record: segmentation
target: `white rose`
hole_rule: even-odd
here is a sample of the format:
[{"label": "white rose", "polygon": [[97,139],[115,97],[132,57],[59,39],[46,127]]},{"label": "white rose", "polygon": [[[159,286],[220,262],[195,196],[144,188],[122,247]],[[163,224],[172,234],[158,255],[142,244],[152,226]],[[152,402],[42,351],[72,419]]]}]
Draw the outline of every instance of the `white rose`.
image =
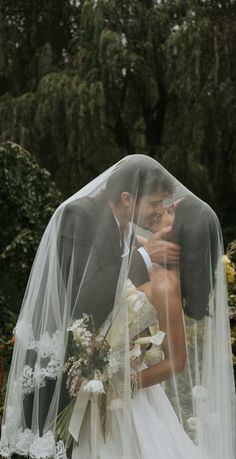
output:
[{"label": "white rose", "polygon": [[104,387],[102,381],[97,379],[95,379],[88,381],[88,383],[83,387],[83,391],[84,390],[87,392],[95,394],[100,394],[105,393]]}]

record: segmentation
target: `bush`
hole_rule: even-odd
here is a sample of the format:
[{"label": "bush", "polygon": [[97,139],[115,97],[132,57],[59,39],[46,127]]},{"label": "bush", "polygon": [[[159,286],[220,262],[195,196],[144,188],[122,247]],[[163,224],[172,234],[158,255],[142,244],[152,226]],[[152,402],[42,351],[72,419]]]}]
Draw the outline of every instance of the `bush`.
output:
[{"label": "bush", "polygon": [[236,239],[228,245],[227,251],[227,255],[225,257],[226,274],[227,278],[228,290],[228,297],[230,310],[229,315],[230,313],[231,334],[231,338],[233,355],[233,361],[234,365],[235,377],[236,379]]},{"label": "bush", "polygon": [[8,142],[0,145],[0,180],[1,184],[0,193],[1,218],[0,229],[0,332],[0,418],[2,413],[5,394],[7,373],[10,365],[12,349],[14,343],[13,332],[24,291],[38,244],[45,227],[54,210],[61,201],[61,195],[52,181],[48,172],[40,167],[30,153],[14,143]]},{"label": "bush", "polygon": [[0,238],[0,283],[1,287],[0,294],[9,308],[13,311],[18,312],[20,307],[24,291],[34,257],[42,234],[54,210],[61,201],[61,195],[51,180],[49,172],[39,166],[32,155],[19,146],[10,142],[0,144],[0,178],[1,186],[0,193],[1,219],[0,227],[1,231]]}]

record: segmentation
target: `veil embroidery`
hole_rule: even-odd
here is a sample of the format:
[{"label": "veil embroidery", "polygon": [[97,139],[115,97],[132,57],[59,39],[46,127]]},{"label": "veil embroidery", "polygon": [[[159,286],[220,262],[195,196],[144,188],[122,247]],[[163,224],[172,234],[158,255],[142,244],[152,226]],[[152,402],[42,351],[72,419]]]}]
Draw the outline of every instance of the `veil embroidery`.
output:
[{"label": "veil embroidery", "polygon": [[[7,457],[14,453],[35,458],[111,459],[115,457],[130,459],[152,458],[158,446],[155,432],[159,432],[159,446],[169,459],[183,459],[186,450],[192,459],[235,459],[235,402],[225,273],[222,259],[223,249],[220,225],[212,209],[188,190],[156,161],[143,155],[133,155],[125,158],[102,174],[77,193],[60,205],[49,222],[38,249],[26,290],[15,332],[16,337],[6,395],[0,449],[2,456]],[[158,313],[145,294],[137,288],[150,281],[150,272],[139,248],[152,234],[142,222],[144,211],[139,205],[141,196],[150,194],[150,183],[155,173],[159,179],[158,192],[164,192],[167,185],[171,187],[171,192],[163,201],[164,208],[174,217],[173,229],[169,235],[169,240],[181,246],[180,264],[154,263],[152,267],[168,278],[170,272],[178,272],[182,298],[186,353],[186,362],[183,371],[176,371],[175,351],[169,345],[172,374],[163,383],[132,392],[132,376],[164,361],[163,342],[169,339],[168,330],[161,330]],[[120,246],[120,232],[110,203],[115,201],[115,192],[128,191],[122,188],[127,182],[135,207],[128,217],[124,233],[124,242]],[[72,437],[67,427],[66,436],[61,434],[73,418],[73,414],[81,417],[79,427]],[[68,378],[73,381],[73,370],[78,369],[74,397],[70,398]],[[171,315],[171,305],[166,294],[166,307]]]}]

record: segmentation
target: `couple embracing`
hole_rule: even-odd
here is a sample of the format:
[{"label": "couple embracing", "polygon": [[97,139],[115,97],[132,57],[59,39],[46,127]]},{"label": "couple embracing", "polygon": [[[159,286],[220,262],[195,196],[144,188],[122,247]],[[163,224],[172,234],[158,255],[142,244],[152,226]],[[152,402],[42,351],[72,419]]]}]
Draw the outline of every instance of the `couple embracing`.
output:
[{"label": "couple embracing", "polygon": [[16,342],[8,387],[1,442],[2,454],[8,455],[13,452],[34,457],[61,457],[66,454],[78,459],[153,459],[184,459],[188,457],[199,459],[234,459],[234,398],[224,274],[221,234],[217,218],[209,206],[193,195],[153,159],[142,155],[133,155],[125,158],[93,181],[60,206],[49,223],[38,250],[16,329]]}]

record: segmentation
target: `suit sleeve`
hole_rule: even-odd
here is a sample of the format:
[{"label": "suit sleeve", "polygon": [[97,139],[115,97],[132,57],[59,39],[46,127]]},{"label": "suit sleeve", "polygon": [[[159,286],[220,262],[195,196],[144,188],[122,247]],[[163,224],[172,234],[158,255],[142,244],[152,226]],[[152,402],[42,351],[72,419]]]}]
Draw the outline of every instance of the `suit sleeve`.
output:
[{"label": "suit sleeve", "polygon": [[[104,218],[99,222],[98,218],[94,216],[96,210],[87,200],[83,208],[83,202],[78,206],[72,206],[65,210],[61,227],[61,231],[59,245],[59,256],[62,273],[66,288],[69,284],[72,288],[71,302],[72,308],[76,317],[80,317],[84,313],[91,314],[95,321],[97,328],[101,325],[109,313],[113,305],[120,268],[121,263],[121,259],[117,258],[112,258],[112,250],[107,248],[107,239],[103,240],[105,237],[104,224]],[[71,270],[72,277],[68,285],[69,274]]]},{"label": "suit sleeve", "polygon": [[[82,206],[81,207],[73,203],[67,207],[64,211],[61,223],[61,227],[58,242],[58,254],[62,275],[66,289],[67,289],[69,281],[72,289],[71,296],[71,302],[73,307],[89,255],[93,238],[93,227],[89,218],[89,213],[85,212]],[[70,273],[72,278],[69,279]]]}]

